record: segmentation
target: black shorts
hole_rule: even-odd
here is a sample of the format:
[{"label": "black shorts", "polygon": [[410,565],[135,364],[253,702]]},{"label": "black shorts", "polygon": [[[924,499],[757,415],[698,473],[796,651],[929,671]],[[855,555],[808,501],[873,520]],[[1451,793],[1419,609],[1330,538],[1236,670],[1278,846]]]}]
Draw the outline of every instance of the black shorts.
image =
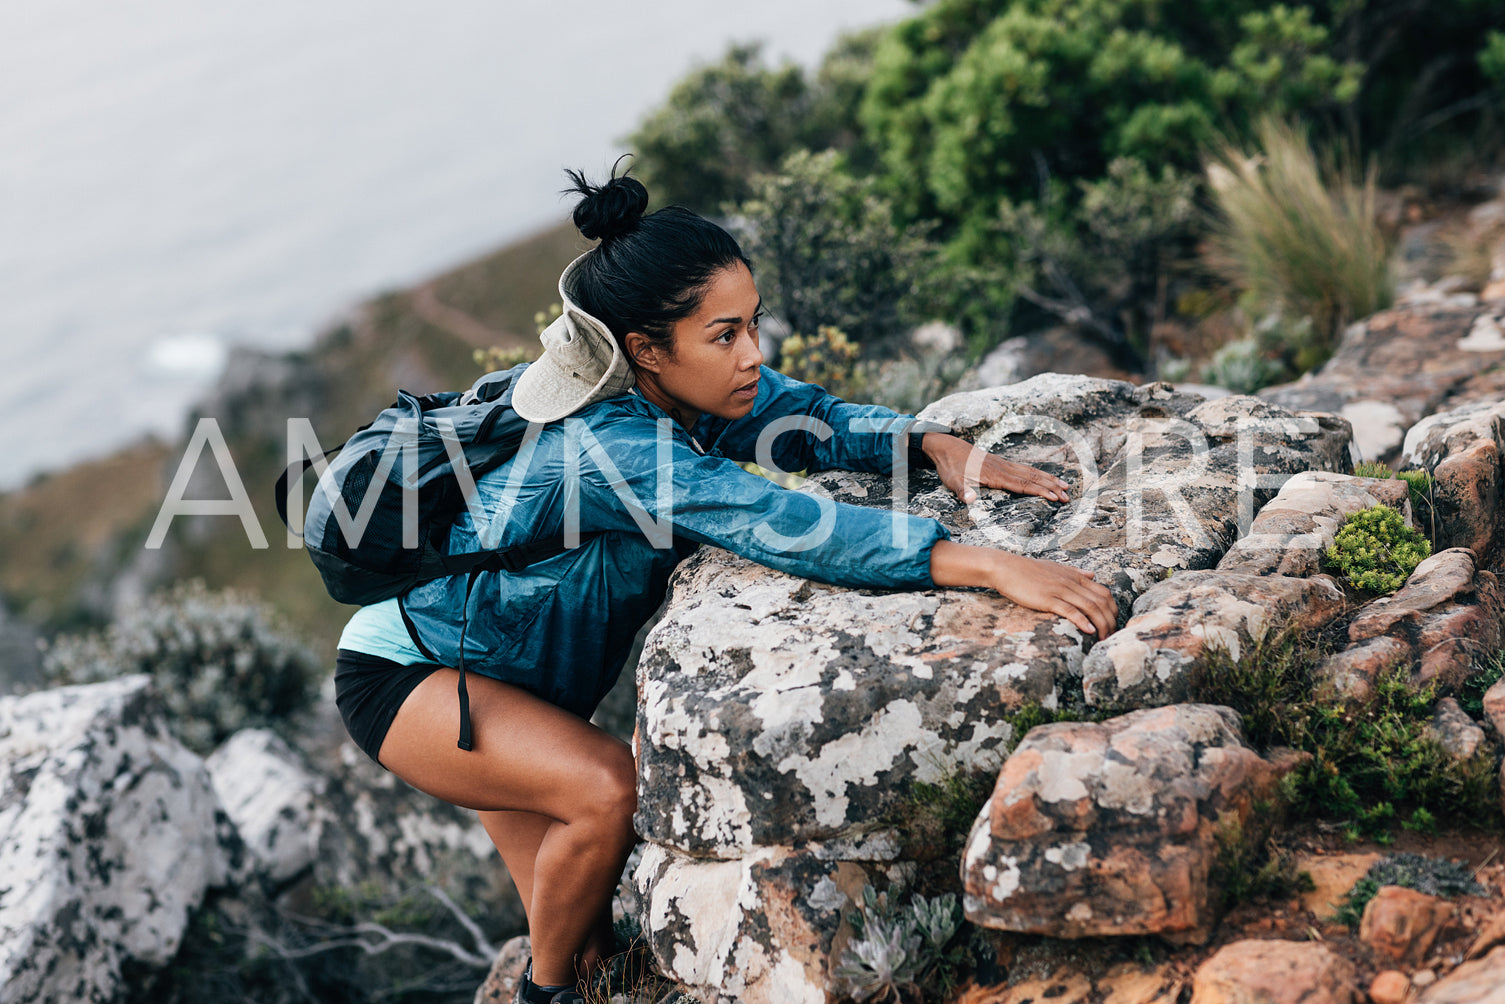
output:
[{"label": "black shorts", "polygon": [[405,699],[427,676],[441,667],[428,663],[404,665],[377,656],[341,649],[337,653],[335,678],[336,702],[350,736],[371,759],[379,764],[378,753],[392,722]]}]

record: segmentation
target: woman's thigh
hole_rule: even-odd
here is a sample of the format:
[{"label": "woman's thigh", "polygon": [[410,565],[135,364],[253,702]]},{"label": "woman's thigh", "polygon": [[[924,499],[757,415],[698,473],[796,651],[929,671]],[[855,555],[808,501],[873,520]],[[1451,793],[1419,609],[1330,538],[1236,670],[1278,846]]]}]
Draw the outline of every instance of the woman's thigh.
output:
[{"label": "woman's thigh", "polygon": [[412,691],[399,710],[380,748],[379,762],[414,787],[459,806],[485,811],[516,810],[538,813],[566,822],[603,811],[630,812],[635,796],[635,771],[629,747],[586,721],[509,684],[467,673],[474,744],[469,752],[456,745],[459,718],[456,670],[443,668],[431,674]]}]

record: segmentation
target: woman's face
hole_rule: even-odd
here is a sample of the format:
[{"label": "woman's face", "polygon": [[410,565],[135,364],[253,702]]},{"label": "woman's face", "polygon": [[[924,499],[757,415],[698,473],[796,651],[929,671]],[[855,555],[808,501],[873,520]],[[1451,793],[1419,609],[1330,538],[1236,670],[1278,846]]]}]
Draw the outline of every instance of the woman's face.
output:
[{"label": "woman's face", "polygon": [[696,313],[675,323],[670,353],[642,339],[634,352],[633,336],[629,335],[629,350],[638,366],[639,390],[688,428],[703,413],[729,419],[740,418],[751,410],[758,390],[759,368],[764,360],[757,341],[762,302],[748,268],[739,262],[714,274]]}]

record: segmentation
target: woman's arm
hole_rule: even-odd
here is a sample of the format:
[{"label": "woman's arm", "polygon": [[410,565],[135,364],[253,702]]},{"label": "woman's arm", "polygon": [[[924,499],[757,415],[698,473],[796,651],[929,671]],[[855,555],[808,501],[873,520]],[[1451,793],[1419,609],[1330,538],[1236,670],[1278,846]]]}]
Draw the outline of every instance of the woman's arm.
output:
[{"label": "woman's arm", "polygon": [[1068,484],[1059,478],[1024,464],[1005,460],[949,434],[929,432],[921,439],[921,448],[933,463],[943,484],[966,504],[976,500],[975,486],[1004,489],[1017,494],[1033,495],[1060,502],[1068,501]]},{"label": "woman's arm", "polygon": [[1117,607],[1109,591],[1093,579],[1090,573],[1060,563],[1037,559],[987,547],[964,545],[948,540],[937,540],[930,551],[930,574],[936,585],[986,587],[1027,608],[1055,614],[1069,620],[1085,634],[1106,638],[1116,627]]}]

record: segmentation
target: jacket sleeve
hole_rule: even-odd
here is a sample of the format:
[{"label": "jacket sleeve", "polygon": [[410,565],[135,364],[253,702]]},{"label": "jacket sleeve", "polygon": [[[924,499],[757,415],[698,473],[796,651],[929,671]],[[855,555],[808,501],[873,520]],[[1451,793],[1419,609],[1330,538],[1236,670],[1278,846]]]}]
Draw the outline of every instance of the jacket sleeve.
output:
[{"label": "jacket sleeve", "polygon": [[752,462],[786,472],[838,469],[892,474],[896,456],[904,456],[912,466],[931,466],[921,453],[910,450],[911,438],[927,432],[950,432],[946,426],[919,420],[878,405],[862,405],[845,402],[816,385],[801,382],[765,366],[761,370],[758,395],[751,413],[734,421],[708,420],[704,433],[713,451],[738,462]]},{"label": "jacket sleeve", "polygon": [[[715,545],[777,570],[838,585],[879,588],[931,588],[934,584],[929,572],[929,554],[935,542],[950,535],[939,522],[901,512],[843,504],[807,491],[790,491],[746,471],[730,458],[698,453],[683,433],[658,437],[658,443],[642,444],[639,421],[632,430],[615,430],[610,422],[592,430],[598,441],[582,449],[578,507],[581,531],[638,531],[663,548],[680,539]],[[892,456],[892,440],[872,433],[874,458]]]}]

